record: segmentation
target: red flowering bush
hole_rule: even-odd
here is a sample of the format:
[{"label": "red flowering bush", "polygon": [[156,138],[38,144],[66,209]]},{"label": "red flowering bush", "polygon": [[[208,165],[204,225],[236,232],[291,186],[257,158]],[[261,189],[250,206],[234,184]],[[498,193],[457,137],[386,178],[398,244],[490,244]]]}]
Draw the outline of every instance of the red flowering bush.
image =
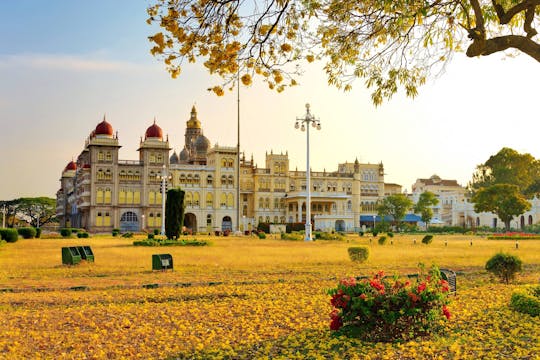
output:
[{"label": "red flowering bush", "polygon": [[395,277],[385,277],[382,271],[376,274],[370,279],[358,280],[351,278],[341,280],[337,287],[327,292],[332,296],[330,302],[334,308],[330,315],[331,319],[330,328],[352,336],[356,336],[369,341],[393,341],[406,340],[421,336],[425,336],[437,331],[442,318],[450,319],[451,315],[447,307],[448,301],[447,297],[449,288],[448,283],[440,278],[440,273],[437,267],[428,272],[421,271],[417,280],[413,282]]}]

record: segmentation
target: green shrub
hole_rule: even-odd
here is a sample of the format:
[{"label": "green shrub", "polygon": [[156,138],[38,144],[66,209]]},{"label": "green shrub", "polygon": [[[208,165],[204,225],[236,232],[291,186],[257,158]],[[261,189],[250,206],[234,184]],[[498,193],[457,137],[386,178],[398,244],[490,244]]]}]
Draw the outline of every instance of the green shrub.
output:
[{"label": "green shrub", "polygon": [[372,233],[373,237],[376,237],[378,235],[378,231],[373,231]]},{"label": "green shrub", "polygon": [[39,228],[34,229],[36,230],[36,234],[35,236],[36,238],[40,238],[41,236],[42,230],[43,229]]},{"label": "green shrub", "polygon": [[361,263],[365,262],[368,259],[369,255],[369,248],[365,246],[361,246],[357,247],[349,247],[348,249],[348,253],[351,260],[351,261]]},{"label": "green shrub", "polygon": [[360,235],[358,236],[362,236],[360,237],[364,236],[364,232],[362,231],[361,230],[358,234]]},{"label": "green shrub", "polygon": [[393,238],[394,237],[394,233],[393,232],[389,232],[387,233],[388,237]]},{"label": "green shrub", "polygon": [[258,238],[261,239],[266,239],[266,233],[262,231],[259,231],[258,234]]},{"label": "green shrub", "polygon": [[36,233],[36,232],[35,228],[31,227],[20,227],[22,228],[18,228],[18,234],[22,236],[25,239],[30,239],[35,237]]},{"label": "green shrub", "polygon": [[135,241],[133,243],[134,246],[147,246],[151,247],[158,246],[206,246],[210,244],[209,242],[202,240],[195,240],[197,239],[189,240],[181,240],[165,239],[161,240],[157,239],[147,239],[143,240]]},{"label": "green shrub", "polygon": [[379,236],[378,243],[380,245],[385,245],[387,241],[387,237],[385,236],[381,236],[380,238]]},{"label": "green shrub", "polygon": [[344,240],[345,236],[344,234],[339,232],[337,233],[320,232],[316,232],[314,233],[316,241],[317,240]]},{"label": "green shrub", "polygon": [[148,234],[148,237],[146,237],[150,240],[155,238],[155,235],[153,234]]},{"label": "green shrub", "polygon": [[121,237],[126,238],[131,238],[133,237],[133,233],[131,232],[127,232],[121,235],[123,236]]},{"label": "green shrub", "polygon": [[433,239],[433,235],[425,235],[422,240],[422,243],[427,245],[431,243]]},{"label": "green shrub", "polygon": [[62,228],[61,230],[60,228],[60,233],[62,237],[70,237],[72,234],[72,229],[70,228]]},{"label": "green shrub", "polygon": [[153,234],[157,236],[158,235],[160,234],[160,230],[158,229],[154,229],[153,232]]},{"label": "green shrub", "polygon": [[302,233],[298,232],[293,232],[291,233],[281,233],[281,239],[284,240],[302,240],[304,239],[304,235]]},{"label": "green shrub", "polygon": [[428,274],[421,272],[416,283],[395,278],[385,277],[383,272],[379,272],[371,279],[358,280],[351,278],[341,280],[337,287],[328,291],[331,296],[331,303],[334,308],[330,315],[331,319],[330,329],[345,335],[358,337],[363,340],[378,342],[406,341],[417,337],[430,335],[441,329],[440,323],[445,316],[448,320],[451,315],[447,307],[448,299],[448,285],[440,281],[440,272],[434,268]]},{"label": "green shrub", "polygon": [[89,236],[90,235],[86,232],[79,231],[77,234],[77,237],[80,238],[88,238]]},{"label": "green shrub", "polygon": [[514,291],[511,297],[510,303],[510,307],[519,312],[531,315],[532,317],[540,316],[540,286],[533,287],[528,287],[520,289]]},{"label": "green shrub", "polygon": [[3,228],[5,229],[0,229],[1,239],[4,240],[9,243],[13,243],[17,241],[19,235],[17,230],[12,228]]},{"label": "green shrub", "polygon": [[498,253],[488,260],[485,267],[487,271],[499,277],[501,281],[507,284],[514,279],[516,274],[522,270],[522,261],[516,256],[509,254],[500,252]]},{"label": "green shrub", "polygon": [[120,231],[121,230],[116,228],[112,230],[112,236],[115,237],[119,235]]}]

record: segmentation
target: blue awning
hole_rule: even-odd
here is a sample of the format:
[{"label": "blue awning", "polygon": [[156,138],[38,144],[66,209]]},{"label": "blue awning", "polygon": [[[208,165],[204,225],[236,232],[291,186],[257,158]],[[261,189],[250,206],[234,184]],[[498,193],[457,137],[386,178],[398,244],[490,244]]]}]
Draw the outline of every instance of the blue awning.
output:
[{"label": "blue awning", "polygon": [[[406,214],[402,221],[407,222],[419,222],[421,221],[421,217],[415,214],[409,213],[411,214]],[[360,215],[360,222],[364,222],[368,223],[374,221],[373,215]],[[384,220],[386,221],[384,222],[390,222],[394,219],[390,216],[385,216]],[[375,217],[375,222],[379,222],[381,221],[381,217],[377,215]]]}]

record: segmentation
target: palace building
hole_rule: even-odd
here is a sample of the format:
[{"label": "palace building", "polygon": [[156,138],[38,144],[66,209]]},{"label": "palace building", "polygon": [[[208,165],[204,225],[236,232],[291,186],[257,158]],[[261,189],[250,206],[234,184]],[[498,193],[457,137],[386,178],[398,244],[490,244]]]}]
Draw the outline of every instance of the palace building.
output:
[{"label": "palace building", "polygon": [[[255,165],[252,157],[248,160],[234,147],[213,145],[204,135],[202,126],[194,106],[186,125],[183,147],[179,154],[172,150],[168,137],[164,138],[162,130],[155,122],[149,126],[140,142],[138,160],[121,160],[118,156],[121,145],[113,128],[104,118],[89,135],[80,154],[64,168],[60,181],[61,185],[57,193],[57,216],[62,227],[80,227],[92,232],[110,232],[114,227],[125,231],[138,231],[160,229],[163,220],[161,178],[166,175],[168,188],[179,187],[185,191],[185,226],[195,232],[252,229],[262,222],[280,224],[306,221],[306,171],[290,170],[288,153],[266,153],[264,168]],[[375,204],[389,191],[399,191],[399,185],[391,184],[385,189],[383,164],[364,164],[357,161],[337,164],[337,171],[311,171],[311,216],[315,229],[345,231],[352,231],[364,225],[370,226],[376,213]],[[241,191],[237,195],[238,184]]]}]

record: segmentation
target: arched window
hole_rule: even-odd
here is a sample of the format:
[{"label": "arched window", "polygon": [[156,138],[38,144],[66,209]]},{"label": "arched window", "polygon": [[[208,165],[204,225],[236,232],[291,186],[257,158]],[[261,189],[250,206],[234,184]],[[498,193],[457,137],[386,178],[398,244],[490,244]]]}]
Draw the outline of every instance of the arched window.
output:
[{"label": "arched window", "polygon": [[103,189],[99,188],[98,189],[96,193],[96,203],[99,204],[103,204],[104,198],[104,193]]},{"label": "arched window", "polygon": [[109,151],[107,151],[106,154],[106,161],[110,162],[111,160],[112,162],[112,153]]},{"label": "arched window", "polygon": [[193,183],[197,185],[201,184],[200,183],[200,176],[197,174],[195,174],[193,179]]},{"label": "arched window", "polygon": [[148,227],[152,227],[156,225],[155,224],[154,213],[150,213],[148,217],[147,227],[148,225]]},{"label": "arched window", "polygon": [[220,196],[220,205],[222,208],[226,207],[227,198],[225,193],[222,193]]},{"label": "arched window", "polygon": [[279,220],[278,216],[274,216],[274,217],[273,221],[275,225],[276,224],[280,221]]},{"label": "arched window", "polygon": [[274,198],[274,209],[279,209],[280,205],[279,207],[279,198]]},{"label": "arched window", "polygon": [[222,186],[227,184],[227,180],[226,175],[222,175],[221,178],[221,184]]},{"label": "arched window", "polygon": [[264,207],[264,199],[261,197],[260,197],[258,202],[259,208],[259,209],[263,209]]},{"label": "arched window", "polygon": [[111,219],[110,214],[109,212],[105,212],[104,221],[104,226],[111,226]]},{"label": "arched window", "polygon": [[186,179],[186,174],[182,173],[181,175],[180,173],[179,182],[181,184],[186,184],[187,180]]},{"label": "arched window", "polygon": [[200,196],[198,192],[195,192],[193,196],[193,206],[198,207],[199,207],[200,203]]},{"label": "arched window", "polygon": [[191,207],[192,205],[192,194],[190,192],[186,192],[185,194],[185,198],[184,200],[186,207]]},{"label": "arched window", "polygon": [[104,193],[104,203],[107,204],[111,204],[111,202],[112,194],[111,189],[107,188]]},{"label": "arched window", "polygon": [[229,193],[227,197],[227,207],[231,208],[234,207],[234,197],[232,193]]},{"label": "arched window", "polygon": [[211,193],[207,193],[206,198],[206,204],[207,208],[212,208],[213,206],[213,198]]},{"label": "arched window", "polygon": [[221,166],[223,167],[227,167],[227,159],[223,158],[221,161]]},{"label": "arched window", "polygon": [[232,175],[229,175],[228,178],[228,182],[227,180],[228,185],[229,185],[233,186],[234,184],[234,179]]},{"label": "arched window", "polygon": [[229,158],[227,162],[227,167],[232,168],[234,166],[234,162],[233,159]]},{"label": "arched window", "polygon": [[352,210],[352,204],[351,200],[348,200],[347,203],[347,210]]},{"label": "arched window", "polygon": [[263,217],[261,216],[258,217],[258,222],[261,223],[263,223]]},{"label": "arched window", "polygon": [[156,162],[156,158],[154,153],[150,153],[149,157],[149,161],[150,163],[154,163]]},{"label": "arched window", "polygon": [[212,186],[213,184],[213,176],[209,174],[207,177],[207,184],[208,186]]},{"label": "arched window", "polygon": [[270,200],[271,199],[267,198],[265,200],[265,209],[270,209]]},{"label": "arched window", "polygon": [[103,161],[105,158],[104,152],[103,151],[99,151],[98,154],[98,161]]},{"label": "arched window", "polygon": [[103,219],[102,212],[97,212],[96,221],[96,226],[103,226]]},{"label": "arched window", "polygon": [[156,215],[155,222],[155,226],[161,226],[162,222],[161,213],[157,213]]},{"label": "arched window", "polygon": [[270,223],[270,216],[266,216],[266,223]]}]

